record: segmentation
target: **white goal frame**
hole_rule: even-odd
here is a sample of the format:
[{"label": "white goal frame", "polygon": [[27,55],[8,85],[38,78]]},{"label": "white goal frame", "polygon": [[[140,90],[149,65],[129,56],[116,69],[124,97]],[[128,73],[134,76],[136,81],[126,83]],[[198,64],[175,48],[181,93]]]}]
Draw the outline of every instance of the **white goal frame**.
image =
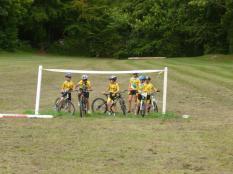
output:
[{"label": "white goal frame", "polygon": [[162,113],[165,114],[166,114],[167,102],[167,96],[168,78],[168,69],[166,66],[164,69],[158,70],[140,70],[122,71],[98,71],[80,70],[76,70],[58,69],[44,69],[42,65],[39,65],[38,72],[37,88],[36,95],[35,111],[35,115],[39,115],[40,103],[41,92],[42,78],[42,74],[43,70],[46,71],[55,72],[68,73],[87,74],[127,74],[131,74],[135,72],[140,73],[164,73],[163,84],[163,96],[162,109]]}]

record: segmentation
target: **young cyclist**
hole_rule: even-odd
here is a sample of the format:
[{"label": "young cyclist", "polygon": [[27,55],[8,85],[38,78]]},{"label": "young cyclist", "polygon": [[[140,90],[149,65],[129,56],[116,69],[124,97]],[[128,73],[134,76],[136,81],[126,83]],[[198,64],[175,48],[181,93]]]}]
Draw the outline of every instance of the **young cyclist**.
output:
[{"label": "young cyclist", "polygon": [[[76,89],[78,89],[83,92],[84,96],[87,100],[87,108],[89,114],[90,112],[89,107],[90,109],[89,98],[89,91],[92,91],[91,83],[88,79],[88,75],[82,75],[82,80],[80,80],[76,86]],[[80,100],[80,97],[81,93],[79,93],[78,96],[78,100]]]},{"label": "young cyclist", "polygon": [[145,92],[145,83],[146,77],[142,75],[142,76],[139,77],[140,83],[138,88],[137,101],[137,108],[135,113],[137,116],[140,106],[140,102],[142,98],[142,95],[141,94]]},{"label": "young cyclist", "polygon": [[137,99],[137,95],[140,82],[140,81],[138,77],[138,73],[133,73],[133,75],[130,79],[128,88],[129,92],[128,97],[128,113],[132,112],[131,111],[132,101],[134,102],[134,108],[136,105]]},{"label": "young cyclist", "polygon": [[146,110],[147,111],[149,112],[149,108],[151,103],[151,94],[155,92],[159,92],[160,90],[154,87],[155,86],[151,83],[151,79],[148,75],[147,77],[146,75],[145,80],[146,78],[145,83],[145,91],[147,94],[147,103],[146,107],[147,105]]},{"label": "young cyclist", "polygon": [[[117,94],[120,90],[119,84],[117,82],[117,77],[115,76],[111,76],[109,79],[110,82],[109,83],[107,90],[109,94],[109,96],[107,100],[108,112],[110,114],[111,107],[113,102],[115,99],[117,95]],[[115,112],[115,108],[111,108],[113,109],[113,112]]]},{"label": "young cyclist", "polygon": [[63,99],[67,94],[68,96],[68,98],[71,102],[71,91],[73,91],[75,85],[74,84],[72,80],[71,82],[72,74],[70,73],[66,73],[65,76],[65,80],[63,84],[62,83],[61,91]]}]

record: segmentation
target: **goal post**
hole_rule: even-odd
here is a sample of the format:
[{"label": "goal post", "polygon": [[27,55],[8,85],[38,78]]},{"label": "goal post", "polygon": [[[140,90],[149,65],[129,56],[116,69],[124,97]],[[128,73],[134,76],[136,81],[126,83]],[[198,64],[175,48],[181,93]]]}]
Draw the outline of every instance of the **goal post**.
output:
[{"label": "goal post", "polygon": [[35,115],[38,115],[39,113],[40,99],[41,93],[41,89],[42,75],[43,68],[42,65],[39,65],[38,72],[37,88],[36,95],[36,100],[35,111]]},{"label": "goal post", "polygon": [[135,72],[140,73],[162,73],[164,74],[163,79],[163,88],[162,107],[162,114],[165,114],[166,112],[167,104],[167,100],[168,74],[168,69],[166,66],[164,69],[156,70],[138,70],[120,71],[100,71],[82,70],[77,70],[59,69],[47,69],[42,67],[44,66],[40,65],[39,64],[38,72],[37,87],[36,96],[35,111],[35,115],[39,115],[40,107],[41,90],[42,80],[43,71],[56,72],[65,73],[84,74],[106,75],[119,74],[131,74]]}]

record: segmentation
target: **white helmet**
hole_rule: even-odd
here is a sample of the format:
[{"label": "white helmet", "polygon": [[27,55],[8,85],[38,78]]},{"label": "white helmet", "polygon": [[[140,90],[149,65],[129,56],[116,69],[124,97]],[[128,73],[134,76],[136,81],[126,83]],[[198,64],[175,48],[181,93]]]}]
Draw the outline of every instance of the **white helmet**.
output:
[{"label": "white helmet", "polygon": [[118,78],[114,75],[110,76],[109,80],[113,80],[116,81],[117,79]]},{"label": "white helmet", "polygon": [[83,76],[82,74],[82,80],[87,80],[88,79],[88,75],[84,74]]},{"label": "white helmet", "polygon": [[71,73],[67,73],[66,72],[65,77],[71,78],[72,76],[72,74]]}]

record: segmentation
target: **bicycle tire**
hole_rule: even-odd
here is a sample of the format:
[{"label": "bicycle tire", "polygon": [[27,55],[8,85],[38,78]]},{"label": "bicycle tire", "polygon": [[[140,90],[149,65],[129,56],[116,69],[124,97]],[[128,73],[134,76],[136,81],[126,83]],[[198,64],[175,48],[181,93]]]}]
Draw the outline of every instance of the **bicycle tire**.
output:
[{"label": "bicycle tire", "polygon": [[[59,112],[63,111],[67,113],[71,113],[69,114],[73,115],[75,114],[75,109],[76,111],[75,107],[71,101],[67,100],[66,100],[62,102],[59,107]],[[68,106],[63,106],[66,105]]]},{"label": "bicycle tire", "polygon": [[57,102],[62,99],[60,98],[62,97],[58,97],[58,99],[57,97],[54,103],[54,107],[57,112],[59,112],[60,106],[59,108],[60,103]]},{"label": "bicycle tire", "polygon": [[123,113],[124,117],[126,114],[126,107],[125,102],[122,98],[119,102],[120,103],[121,109]]},{"label": "bicycle tire", "polygon": [[140,113],[143,118],[145,115],[146,110],[145,109],[145,103],[143,103],[143,108],[140,108]]},{"label": "bicycle tire", "polygon": [[108,112],[107,111],[107,101],[102,98],[97,98],[93,100],[91,108],[92,108],[92,112],[95,113],[99,112],[104,113]]},{"label": "bicycle tire", "polygon": [[84,104],[85,104],[83,96],[80,98],[80,103],[79,101],[80,105],[79,107],[80,111],[80,117],[82,117],[86,114],[85,113],[84,109],[85,110],[84,108]]},{"label": "bicycle tire", "polygon": [[154,101],[153,100],[154,109],[153,107],[153,112],[158,112],[158,107],[156,102]]}]

